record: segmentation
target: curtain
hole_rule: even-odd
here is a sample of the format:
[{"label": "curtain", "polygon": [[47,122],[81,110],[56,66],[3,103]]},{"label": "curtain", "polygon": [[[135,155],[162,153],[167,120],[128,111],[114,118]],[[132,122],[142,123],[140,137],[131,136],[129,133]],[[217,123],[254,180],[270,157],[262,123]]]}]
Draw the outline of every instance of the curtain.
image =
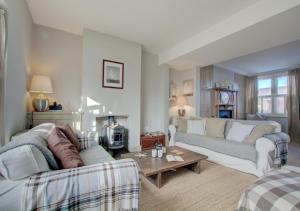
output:
[{"label": "curtain", "polygon": [[0,8],[0,145],[4,145],[4,107],[5,85],[5,81],[6,73],[5,75],[6,69],[6,54],[7,26],[7,15],[5,10]]},{"label": "curtain", "polygon": [[258,109],[258,96],[257,98],[258,92],[258,84],[256,75],[255,77],[247,77],[246,80],[246,104],[245,106],[246,114],[256,114]]},{"label": "curtain", "polygon": [[287,104],[288,111],[288,115],[289,133],[292,141],[295,142],[295,141],[300,142],[300,123],[299,108],[299,104],[300,96],[299,98],[300,90],[300,85],[299,87],[300,79],[300,68],[288,72],[290,73],[289,74],[289,88]]}]

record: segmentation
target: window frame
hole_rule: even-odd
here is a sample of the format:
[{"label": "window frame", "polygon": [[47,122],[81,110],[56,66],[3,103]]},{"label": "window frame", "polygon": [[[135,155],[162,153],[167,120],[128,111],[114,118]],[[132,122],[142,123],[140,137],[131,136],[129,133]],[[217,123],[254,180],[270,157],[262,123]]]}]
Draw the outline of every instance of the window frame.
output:
[{"label": "window frame", "polygon": [[[258,76],[257,81],[257,108],[258,110],[259,101],[261,101],[261,106],[263,106],[262,102],[263,98],[271,98],[271,104],[272,102],[271,109],[271,113],[265,113],[258,111],[257,113],[265,116],[276,117],[286,117],[288,116],[287,111],[287,105],[285,105],[285,109],[284,113],[275,113],[276,109],[276,104],[275,102],[277,97],[284,97],[285,101],[287,104],[288,88],[287,89],[287,94],[278,94],[278,80],[276,80],[280,77],[287,77],[287,88],[289,86],[288,73],[286,72],[282,73],[277,73],[268,75]],[[271,79],[271,95],[260,96],[258,95],[259,91],[259,87],[258,86],[259,80],[263,80],[264,79]],[[262,107],[261,110],[262,112]]]}]

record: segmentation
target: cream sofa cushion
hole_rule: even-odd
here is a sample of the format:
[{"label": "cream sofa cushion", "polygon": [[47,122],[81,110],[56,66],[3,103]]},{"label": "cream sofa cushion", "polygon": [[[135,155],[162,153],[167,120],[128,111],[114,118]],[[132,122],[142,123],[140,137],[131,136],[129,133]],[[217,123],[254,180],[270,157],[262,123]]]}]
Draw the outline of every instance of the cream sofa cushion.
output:
[{"label": "cream sofa cushion", "polygon": [[255,126],[256,125],[248,125],[237,122],[234,122],[231,127],[227,136],[226,135],[226,139],[235,141],[240,142],[244,141],[244,139],[248,137],[252,131]]},{"label": "cream sofa cushion", "polygon": [[206,121],[206,135],[211,137],[224,138],[224,133],[226,121],[226,119],[212,118],[207,118]]},{"label": "cream sofa cushion", "polygon": [[35,146],[31,145],[25,145],[12,149],[0,155],[0,172],[6,179],[13,180],[17,180],[42,172],[49,171],[50,169],[46,160],[44,156]]},{"label": "cream sofa cushion", "polygon": [[262,137],[267,134],[270,134],[274,132],[276,128],[274,125],[257,125],[252,131],[248,137],[243,141],[244,143],[249,144],[255,145],[257,139],[258,139]]},{"label": "cream sofa cushion", "polygon": [[188,119],[187,118],[179,117],[178,120],[178,124],[177,122],[178,126],[178,132],[187,133],[187,123]]},{"label": "cream sofa cushion", "polygon": [[205,130],[206,120],[204,119],[200,120],[188,120],[187,123],[187,133],[191,134],[204,135],[205,135]]}]

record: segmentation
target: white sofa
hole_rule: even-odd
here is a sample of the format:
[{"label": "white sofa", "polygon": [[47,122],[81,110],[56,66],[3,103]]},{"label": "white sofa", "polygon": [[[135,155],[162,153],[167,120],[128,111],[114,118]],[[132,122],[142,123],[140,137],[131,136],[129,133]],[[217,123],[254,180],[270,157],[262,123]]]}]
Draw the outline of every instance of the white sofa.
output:
[{"label": "white sofa", "polygon": [[[274,143],[270,140],[266,138],[262,137],[257,140],[255,146],[250,146],[246,144],[243,144],[232,141],[226,140],[220,142],[215,138],[204,136],[177,132],[175,125],[169,125],[170,136],[170,145],[173,146],[175,145],[182,148],[186,149],[208,156],[208,160],[237,170],[255,175],[259,177],[263,175],[272,169],[273,160],[271,156],[275,149]],[[281,126],[279,123],[272,121],[259,121],[237,120],[228,120],[226,121],[237,121],[244,124],[257,125],[261,125],[266,124],[275,126],[275,132],[281,132]],[[204,143],[209,143],[211,142],[215,142],[216,149],[212,147],[206,147]],[[227,122],[226,125],[224,129],[225,137],[228,132],[230,126]],[[241,152],[231,151],[230,150],[231,147],[236,148],[241,150]],[[223,146],[218,146],[218,144],[223,144]]]}]

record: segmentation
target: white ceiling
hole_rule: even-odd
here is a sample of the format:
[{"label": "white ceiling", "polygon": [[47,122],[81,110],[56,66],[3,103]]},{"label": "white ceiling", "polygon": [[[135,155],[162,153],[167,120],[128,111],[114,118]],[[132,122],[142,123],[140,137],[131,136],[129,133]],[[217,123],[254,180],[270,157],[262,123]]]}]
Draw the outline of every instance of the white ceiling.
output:
[{"label": "white ceiling", "polygon": [[[188,0],[26,0],[35,23],[81,35],[84,28],[108,34],[141,44],[144,49],[159,55],[159,64],[169,64],[173,69],[184,70],[198,66],[204,66],[212,64],[216,64],[243,74],[250,75],[276,68],[295,65],[300,55],[298,42],[290,43],[300,39],[300,29],[299,25],[300,15],[300,0]],[[273,48],[281,45],[285,46]]]},{"label": "white ceiling", "polygon": [[[278,10],[286,5],[278,5],[277,9],[272,7],[271,4],[269,8],[261,6],[255,9],[250,9],[247,13],[258,14],[254,17],[259,17],[259,10],[264,11],[260,14],[263,15],[269,12],[269,15],[260,19],[253,24],[247,26],[239,15],[233,18],[233,20],[216,27],[216,30],[212,33],[202,33],[195,39],[191,38],[189,42],[179,44],[171,49],[167,53],[159,55],[173,68],[179,70],[184,70],[198,66],[203,66],[221,63],[240,57],[262,51],[296,41],[300,39],[300,29],[299,25],[300,15],[300,1],[289,1],[297,4],[296,6],[288,7],[282,11]],[[265,70],[285,66],[293,66],[298,55],[299,45],[293,43],[287,48],[279,48],[275,51],[277,55],[273,60],[275,64],[271,65],[273,56],[275,57],[275,53],[270,54],[269,59],[261,58],[262,61],[257,64],[254,68],[233,68],[235,65],[228,65],[227,70],[232,68],[237,72],[247,75],[252,75]],[[232,25],[237,25],[241,28],[235,29]],[[179,51],[182,49],[188,52],[185,54]],[[273,1],[279,3],[284,3],[288,1]],[[258,60],[252,58],[251,62],[257,62]],[[264,66],[258,68],[263,62],[265,62]],[[168,61],[165,57],[169,59],[173,57],[174,59]],[[183,54],[175,56],[177,52]],[[232,31],[227,32],[230,26]],[[191,49],[197,44],[197,48]],[[204,38],[209,41],[203,42]],[[282,55],[282,59],[278,58]],[[247,63],[249,67],[250,62]]]},{"label": "white ceiling", "polygon": [[224,62],[218,64],[216,65],[227,69],[232,70],[239,73],[249,75],[254,75],[269,71],[280,70],[286,69],[294,67],[300,67],[300,40],[293,42],[280,46],[269,49],[255,53],[240,57]]},{"label": "white ceiling", "polygon": [[142,44],[145,49],[155,53],[159,53],[182,41],[187,39],[196,34],[205,30],[210,27],[257,2],[259,0],[228,0],[224,1],[216,0],[27,0],[34,22],[38,24],[70,32],[77,34],[81,34],[84,28],[88,28],[97,31],[115,36]]}]

